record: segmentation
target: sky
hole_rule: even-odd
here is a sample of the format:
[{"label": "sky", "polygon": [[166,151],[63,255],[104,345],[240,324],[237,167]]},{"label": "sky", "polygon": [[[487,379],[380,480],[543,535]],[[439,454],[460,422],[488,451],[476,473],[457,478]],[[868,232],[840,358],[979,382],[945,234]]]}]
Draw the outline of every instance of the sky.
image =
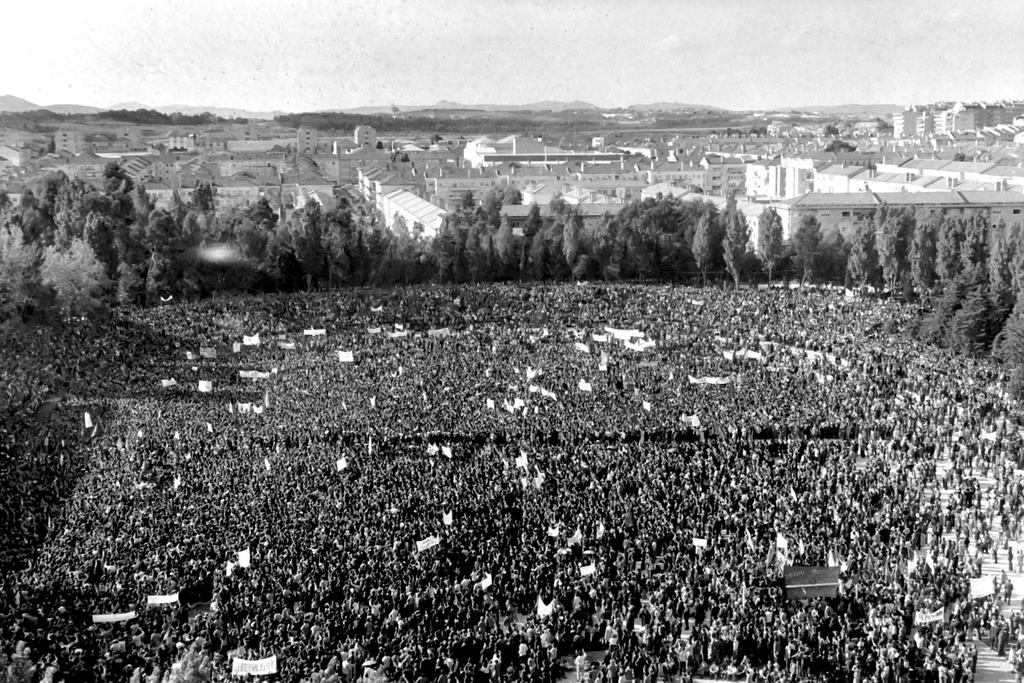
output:
[{"label": "sky", "polygon": [[844,104],[920,104],[943,100],[1024,99],[1024,1],[992,0],[974,4],[941,0],[452,0],[49,0],[13,3],[4,9],[5,34],[0,43],[0,94],[15,95],[43,105],[69,103],[106,107],[130,101],[155,106],[182,104],[265,110],[309,111],[381,104],[424,105],[446,100],[468,103],[518,104],[546,100],[582,100],[607,108],[654,102],[676,102],[745,109]]}]

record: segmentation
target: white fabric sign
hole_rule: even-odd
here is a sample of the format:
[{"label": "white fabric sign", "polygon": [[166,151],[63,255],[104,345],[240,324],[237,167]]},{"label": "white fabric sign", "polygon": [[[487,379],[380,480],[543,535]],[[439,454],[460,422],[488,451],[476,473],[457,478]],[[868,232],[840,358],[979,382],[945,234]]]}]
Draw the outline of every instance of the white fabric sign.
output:
[{"label": "white fabric sign", "polygon": [[294,342],[279,342],[278,345],[282,350],[295,350],[296,346]]},{"label": "white fabric sign", "polygon": [[248,547],[246,549],[237,552],[238,566],[242,568],[249,568],[251,561],[251,553]]},{"label": "white fabric sign", "polygon": [[91,416],[89,412],[84,412],[84,425],[86,429],[93,428],[93,422]]},{"label": "white fabric sign", "polygon": [[198,383],[198,391],[201,393],[208,393],[212,392],[212,382],[207,380],[200,380]]},{"label": "white fabric sign", "polygon": [[169,388],[177,385],[176,379],[165,379],[161,380],[161,384],[162,388]]},{"label": "white fabric sign", "polygon": [[419,552],[423,552],[440,544],[440,538],[436,536],[428,536],[426,539],[416,541],[417,551]]},{"label": "white fabric sign", "polygon": [[303,336],[326,336],[326,329],[311,328],[309,329],[303,329]]},{"label": "white fabric sign", "polygon": [[151,595],[147,596],[147,605],[153,606],[154,605],[160,605],[177,603],[179,599],[178,593],[162,595]]},{"label": "white fabric sign", "polygon": [[352,351],[342,351],[338,350],[338,356],[339,362],[348,363],[354,363],[354,356]]},{"label": "white fabric sign", "polygon": [[608,343],[609,339],[608,334],[598,334],[594,333],[592,336],[592,340],[596,342],[603,343]]},{"label": "white fabric sign", "polygon": [[243,335],[243,339],[242,344],[248,346],[256,346],[260,345],[260,338],[259,334],[251,336]]},{"label": "white fabric sign", "polygon": [[694,547],[701,548],[706,548],[708,544],[706,539],[704,538],[693,537],[692,542]]},{"label": "white fabric sign", "polygon": [[589,346],[581,342],[574,342],[574,348],[578,351],[586,354],[590,354],[590,350]]},{"label": "white fabric sign", "polygon": [[555,600],[548,604],[544,603],[540,596],[537,597],[537,616],[542,618],[550,616],[554,610]]},{"label": "white fabric sign", "polygon": [[578,387],[580,391],[587,392],[592,392],[592,384],[582,379],[578,383]]},{"label": "white fabric sign", "polygon": [[247,660],[236,657],[232,658],[232,675],[268,675],[277,673],[277,657],[275,655],[270,657],[258,660]]},{"label": "white fabric sign", "polygon": [[994,594],[993,578],[989,576],[982,576],[984,577],[970,579],[970,600],[982,598]]},{"label": "white fabric sign", "polygon": [[592,562],[591,564],[584,566],[579,566],[581,577],[585,577],[590,576],[596,574],[596,564]]},{"label": "white fabric sign", "polygon": [[137,617],[136,611],[129,611],[131,612],[106,614],[96,614],[92,615],[92,623],[116,623],[133,619]]}]

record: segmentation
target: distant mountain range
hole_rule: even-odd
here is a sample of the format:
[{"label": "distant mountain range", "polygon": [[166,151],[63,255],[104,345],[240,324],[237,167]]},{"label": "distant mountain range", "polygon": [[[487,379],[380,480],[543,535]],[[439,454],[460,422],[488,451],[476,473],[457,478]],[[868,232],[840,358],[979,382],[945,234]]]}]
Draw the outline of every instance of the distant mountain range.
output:
[{"label": "distant mountain range", "polygon": [[[149,109],[165,114],[179,113],[189,115],[208,113],[227,118],[239,118],[268,120],[288,112],[278,110],[270,111],[254,111],[236,108],[177,104],[153,106],[137,102],[123,102],[104,108],[73,104],[40,105],[12,95],[0,95],[0,112],[22,112],[44,109],[61,114],[96,114],[104,111]],[[466,104],[445,100],[432,105],[382,105],[320,110],[324,113],[371,114],[392,114],[395,109],[403,113],[430,111],[540,112],[587,111],[602,111],[601,107],[585,101],[541,101],[524,104]],[[845,104],[841,105],[820,105],[770,109],[765,111],[785,112],[789,111],[816,112],[826,115],[852,115],[874,117],[887,115],[903,109],[903,105],[887,104]],[[675,102],[656,102],[645,104],[633,104],[625,108],[642,113],[693,110],[729,111],[719,107],[703,104],[687,104]]]}]

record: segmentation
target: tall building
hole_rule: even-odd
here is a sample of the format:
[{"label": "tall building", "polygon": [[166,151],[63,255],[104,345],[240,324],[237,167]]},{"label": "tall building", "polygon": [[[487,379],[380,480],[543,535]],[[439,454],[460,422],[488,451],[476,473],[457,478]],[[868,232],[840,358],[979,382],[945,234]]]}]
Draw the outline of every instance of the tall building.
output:
[{"label": "tall building", "polygon": [[912,137],[917,134],[917,124],[919,116],[919,112],[912,108],[908,108],[907,110],[893,114],[893,136],[897,139]]},{"label": "tall building", "polygon": [[358,125],[354,131],[354,141],[357,147],[362,147],[367,146],[372,148],[376,146],[377,138],[375,129],[367,125]]},{"label": "tall building", "polygon": [[82,131],[71,129],[60,129],[54,133],[54,147],[56,151],[65,150],[76,155],[84,151],[84,146],[85,140]]},{"label": "tall building", "polygon": [[296,144],[296,148],[299,154],[304,154],[311,155],[317,152],[318,135],[315,129],[303,127],[299,127],[297,131]]}]

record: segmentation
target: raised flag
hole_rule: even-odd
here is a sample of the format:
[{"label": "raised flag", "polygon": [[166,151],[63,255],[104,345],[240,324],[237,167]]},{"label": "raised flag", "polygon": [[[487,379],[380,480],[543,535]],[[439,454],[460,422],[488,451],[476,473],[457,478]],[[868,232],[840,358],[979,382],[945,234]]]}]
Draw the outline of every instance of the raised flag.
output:
[{"label": "raised flag", "polygon": [[453,455],[452,450],[450,446],[442,446],[441,451],[444,456],[452,460]]},{"label": "raised flag", "polygon": [[248,346],[260,346],[260,338],[259,334],[251,336],[243,335],[242,344]]},{"label": "raised flag", "polygon": [[245,549],[237,552],[237,566],[242,568],[246,568],[250,567],[251,561],[251,553],[248,547]]},{"label": "raised flag", "polygon": [[376,401],[375,397],[370,397],[370,404],[372,408],[375,408],[376,406]]},{"label": "raised flag", "polygon": [[578,383],[578,387],[580,391],[587,392],[592,392],[592,384],[582,379],[580,379]]},{"label": "raised flag", "polygon": [[84,412],[84,425],[87,430],[93,427],[93,422],[91,416],[89,412]]},{"label": "raised flag", "polygon": [[776,547],[782,550],[788,550],[788,541],[781,533],[777,533]]},{"label": "raised flag", "polygon": [[277,657],[275,655],[264,659],[254,660],[249,660],[236,657],[232,657],[232,669],[231,674],[240,676],[251,675],[256,676],[277,674]]},{"label": "raised flag", "polygon": [[539,375],[539,371],[528,367],[526,369],[526,376],[527,380],[531,380],[535,378]]},{"label": "raised flag", "polygon": [[560,535],[560,529],[557,527],[551,527],[549,526],[547,530],[547,534],[549,537],[556,538]]},{"label": "raised flag", "polygon": [[199,352],[200,357],[208,359],[216,359],[218,356],[216,347],[200,347]]},{"label": "raised flag", "polygon": [[173,379],[161,379],[161,388],[168,388],[176,386],[177,384],[176,380],[172,378]]},{"label": "raised flag", "polygon": [[271,471],[271,467],[269,459],[265,457],[264,460],[264,465],[267,472]]},{"label": "raised flag", "polygon": [[212,382],[208,380],[200,380],[198,383],[198,391],[201,393],[208,393],[212,392]]},{"label": "raised flag", "polygon": [[493,399],[488,398],[487,400],[486,398],[486,405],[489,410],[493,410],[495,408],[495,404],[493,400]]},{"label": "raised flag", "polygon": [[583,535],[581,529],[577,528],[572,537],[569,538],[568,543],[570,545],[578,544],[582,544],[583,539]]},{"label": "raised flag", "polygon": [[338,358],[339,362],[346,363],[354,363],[354,356],[352,351],[344,351],[338,350]]},{"label": "raised flag", "polygon": [[524,470],[528,469],[528,457],[525,452],[521,451],[520,455],[515,459],[516,466]]},{"label": "raised flag", "polygon": [[697,548],[706,548],[708,544],[706,539],[704,538],[693,537],[692,542],[693,546]]},{"label": "raised flag", "polygon": [[180,488],[182,481],[180,476],[175,476],[173,481],[173,485],[174,489],[176,489]]},{"label": "raised flag", "polygon": [[214,431],[211,423],[209,422],[206,423],[206,424],[208,432],[211,433]]},{"label": "raised flag", "polygon": [[336,468],[338,472],[339,472],[347,468],[348,464],[347,458],[343,456],[336,461]]},{"label": "raised flag", "polygon": [[445,526],[451,526],[453,523],[453,515],[452,511],[448,511],[443,514],[442,521]]},{"label": "raised flag", "polygon": [[488,572],[478,584],[481,590],[485,591],[493,584],[492,575]]},{"label": "raised flag", "polygon": [[303,336],[326,336],[326,329],[320,328],[311,328],[303,330]]},{"label": "raised flag", "polygon": [[575,350],[586,354],[590,354],[590,350],[589,346],[581,342],[574,342],[574,346]]},{"label": "raised flag", "polygon": [[642,404],[643,409],[647,412],[651,412],[652,408],[652,404],[648,401],[644,400]]},{"label": "raised flag", "polygon": [[446,327],[444,328],[432,329],[428,329],[427,333],[429,337],[445,337],[450,336],[450,329]]},{"label": "raised flag", "polygon": [[279,342],[278,345],[280,349],[285,350],[295,350],[296,346],[294,342]]},{"label": "raised flag", "polygon": [[610,340],[607,334],[601,334],[593,333],[592,336],[592,340],[596,342],[602,343],[606,343]]},{"label": "raised flag", "polygon": [[596,533],[596,537],[598,538],[602,538],[605,532],[605,527],[603,523],[604,522],[599,522],[598,528]]},{"label": "raised flag", "polygon": [[552,600],[550,604],[545,604],[538,594],[537,603],[537,616],[541,618],[547,617],[552,615],[554,610],[555,600]]},{"label": "raised flag", "polygon": [[236,354],[241,352],[241,344],[237,342],[233,342],[232,347],[232,352]]},{"label": "raised flag", "polygon": [[581,566],[579,568],[581,577],[585,577],[590,576],[596,574],[596,564],[592,561],[589,565]]}]

